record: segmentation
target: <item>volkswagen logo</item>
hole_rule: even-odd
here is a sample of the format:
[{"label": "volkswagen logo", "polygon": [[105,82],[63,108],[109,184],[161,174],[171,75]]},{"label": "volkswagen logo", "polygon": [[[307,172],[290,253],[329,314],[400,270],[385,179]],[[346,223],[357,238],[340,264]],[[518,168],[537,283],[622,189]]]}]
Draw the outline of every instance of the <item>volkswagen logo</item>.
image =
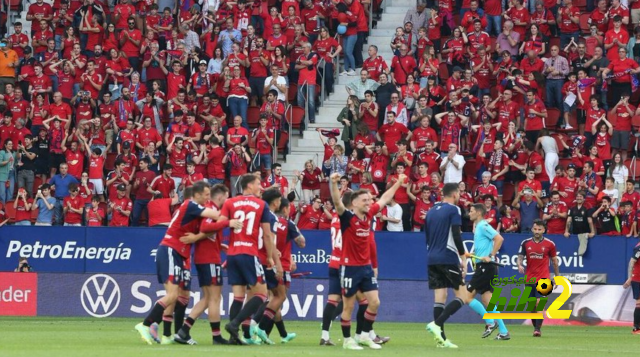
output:
[{"label": "volkswagen logo", "polygon": [[91,316],[99,318],[107,317],[113,314],[117,309],[119,305],[121,296],[119,287],[116,281],[110,276],[103,274],[96,274],[87,279],[83,285],[81,291],[81,302],[84,309]]}]

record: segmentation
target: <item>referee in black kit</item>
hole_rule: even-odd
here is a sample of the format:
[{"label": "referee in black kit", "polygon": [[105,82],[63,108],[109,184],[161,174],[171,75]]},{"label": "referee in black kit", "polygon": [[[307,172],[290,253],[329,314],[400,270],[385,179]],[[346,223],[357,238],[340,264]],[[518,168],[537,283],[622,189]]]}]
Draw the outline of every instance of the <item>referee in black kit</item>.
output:
[{"label": "referee in black kit", "polygon": [[578,255],[582,256],[586,251],[589,238],[593,238],[595,235],[595,230],[591,214],[591,210],[584,207],[585,195],[586,195],[584,191],[578,191],[576,194],[576,205],[570,208],[566,224],[564,236],[568,239],[572,233],[573,234],[578,236],[579,242]]}]

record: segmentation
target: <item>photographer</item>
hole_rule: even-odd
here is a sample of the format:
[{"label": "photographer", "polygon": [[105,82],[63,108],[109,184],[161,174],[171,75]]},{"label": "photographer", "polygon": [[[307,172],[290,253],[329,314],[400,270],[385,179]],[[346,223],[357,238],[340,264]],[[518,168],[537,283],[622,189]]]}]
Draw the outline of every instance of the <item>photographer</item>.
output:
[{"label": "photographer", "polygon": [[31,216],[31,208],[34,200],[30,198],[27,192],[24,188],[20,188],[18,191],[16,200],[12,203],[15,210],[15,226],[30,226],[31,224],[30,220]]},{"label": "photographer", "polygon": [[592,217],[596,222],[598,229],[598,234],[603,235],[619,235],[616,225],[616,214],[615,210],[611,206],[611,198],[607,196],[602,197],[602,202],[599,208],[593,212]]},{"label": "photographer", "polygon": [[34,270],[33,269],[28,263],[27,258],[23,257],[20,257],[18,267],[13,271],[16,272],[21,272],[26,273],[31,272]]}]

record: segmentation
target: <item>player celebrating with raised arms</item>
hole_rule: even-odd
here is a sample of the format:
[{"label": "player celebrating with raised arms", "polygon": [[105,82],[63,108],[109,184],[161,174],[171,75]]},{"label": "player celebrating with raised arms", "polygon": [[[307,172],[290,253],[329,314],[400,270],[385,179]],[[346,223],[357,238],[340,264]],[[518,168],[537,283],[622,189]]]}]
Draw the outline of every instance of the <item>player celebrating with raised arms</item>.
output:
[{"label": "player celebrating with raised arms", "polygon": [[381,349],[380,345],[374,343],[369,334],[378,311],[379,301],[377,281],[371,263],[371,247],[370,238],[373,217],[392,199],[395,193],[404,181],[406,176],[402,174],[398,177],[398,181],[382,195],[378,202],[372,204],[371,196],[368,190],[357,190],[352,193],[351,203],[353,210],[347,210],[342,202],[338,185],[340,174],[332,174],[330,188],[333,202],[340,219],[343,242],[343,254],[341,264],[341,283],[344,306],[341,321],[344,340],[343,349],[358,350],[362,349],[351,336],[351,317],[355,303],[357,290],[362,291],[368,301],[363,328],[359,343],[374,349]]},{"label": "player celebrating with raised arms", "polygon": [[[207,182],[201,181],[195,183],[192,187],[193,197],[182,204],[174,214],[166,233],[156,252],[156,262],[158,281],[164,285],[166,295],[157,301],[144,321],[135,326],[141,337],[148,344],[153,344],[154,340],[150,331],[151,324],[162,322],[164,311],[171,312],[174,305],[176,317],[181,323],[189,300],[189,294],[191,275],[190,269],[191,265],[191,244],[184,243],[179,239],[189,233],[197,233],[199,229],[201,218],[217,219],[220,213],[210,208],[205,208],[204,204],[210,199],[210,186]],[[170,337],[163,335],[163,342],[170,343]]]},{"label": "player celebrating with raised arms", "polygon": [[[533,237],[525,240],[521,243],[520,249],[518,255],[518,270],[520,274],[524,274],[528,280],[535,276],[536,280],[544,278],[550,278],[549,265],[550,258],[552,260],[554,269],[555,276],[559,276],[559,260],[554,242],[544,237],[546,227],[544,221],[540,219],[535,219],[532,228]],[[544,319],[532,319],[532,323],[534,328],[533,337],[541,337],[541,327]],[[531,288],[530,297],[537,297],[536,305],[537,307],[542,296],[537,290],[535,284]],[[526,269],[522,266],[525,259],[527,263]]]},{"label": "player celebrating with raised arms", "polygon": [[[239,182],[243,194],[225,201],[221,211],[221,220],[232,218],[237,219],[243,222],[243,228],[231,230],[229,240],[229,247],[227,255],[227,263],[228,281],[232,288],[234,299],[229,312],[230,322],[225,326],[225,330],[229,332],[235,343],[247,344],[239,338],[239,329],[241,323],[252,316],[267,299],[267,288],[265,284],[265,276],[263,268],[258,259],[258,251],[262,244],[266,247],[268,266],[274,266],[273,256],[275,247],[270,224],[270,219],[272,215],[264,201],[258,198],[261,193],[261,186],[259,177],[253,174],[245,174],[240,177]],[[252,297],[244,304],[247,287],[248,286]]]}]

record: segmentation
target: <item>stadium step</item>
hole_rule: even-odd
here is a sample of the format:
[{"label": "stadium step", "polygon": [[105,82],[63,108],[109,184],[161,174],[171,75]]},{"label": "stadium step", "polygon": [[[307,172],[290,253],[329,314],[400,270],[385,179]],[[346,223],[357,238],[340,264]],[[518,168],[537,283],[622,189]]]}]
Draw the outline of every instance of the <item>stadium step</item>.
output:
[{"label": "stadium step", "polygon": [[[282,162],[282,170],[284,175],[291,179],[295,170],[303,170],[306,160],[314,160],[317,166],[321,166],[324,155],[324,149],[316,128],[330,129],[335,128],[342,129],[343,125],[336,120],[340,112],[345,107],[348,94],[345,85],[359,79],[359,73],[355,76],[337,76],[334,88],[334,93],[327,97],[319,108],[315,124],[311,124],[301,135],[296,130],[291,137],[291,153],[287,155],[286,162]],[[415,5],[415,0],[385,0],[387,4],[381,20],[377,22],[377,28],[372,30],[367,42],[363,49],[363,57],[368,58],[367,50],[369,45],[373,44],[377,46],[379,50],[378,54],[382,56],[389,66],[393,56],[389,44],[397,26],[401,26],[407,11]],[[338,144],[343,145],[342,141],[338,138]]]}]

